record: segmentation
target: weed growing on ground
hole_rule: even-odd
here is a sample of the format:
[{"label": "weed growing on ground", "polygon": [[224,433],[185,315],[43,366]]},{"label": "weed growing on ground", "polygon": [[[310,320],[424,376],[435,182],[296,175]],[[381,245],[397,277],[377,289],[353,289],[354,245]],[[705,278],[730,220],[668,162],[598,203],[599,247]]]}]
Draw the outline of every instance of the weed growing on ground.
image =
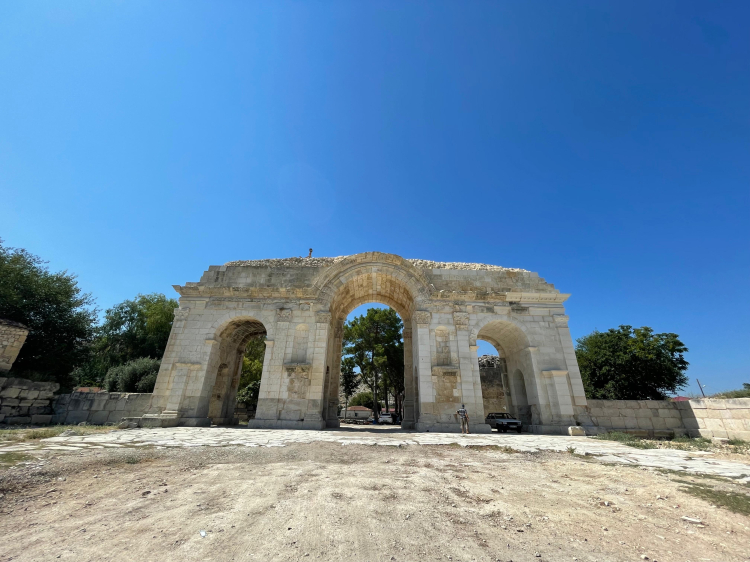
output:
[{"label": "weed growing on ground", "polygon": [[19,442],[44,439],[58,436],[67,431],[73,431],[75,435],[83,435],[108,432],[117,429],[116,426],[100,426],[88,425],[84,426],[70,425],[58,425],[53,427],[37,428],[9,429],[4,429],[0,430],[0,442],[6,441]]},{"label": "weed growing on ground", "polygon": [[750,496],[742,493],[728,492],[716,489],[711,486],[704,484],[692,483],[688,483],[679,490],[704,500],[714,505],[724,507],[733,512],[745,515],[750,515]]},{"label": "weed growing on ground", "polygon": [[572,446],[568,446],[567,448],[567,452],[572,455],[575,454],[576,448]]},{"label": "weed growing on ground", "polygon": [[649,441],[624,432],[613,431],[593,436],[594,439],[606,440],[619,442],[631,447],[642,449],[653,449],[657,448],[655,444]]},{"label": "weed growing on ground", "polygon": [[7,453],[0,453],[0,468],[5,468],[30,459],[30,456],[22,453],[12,452]]}]

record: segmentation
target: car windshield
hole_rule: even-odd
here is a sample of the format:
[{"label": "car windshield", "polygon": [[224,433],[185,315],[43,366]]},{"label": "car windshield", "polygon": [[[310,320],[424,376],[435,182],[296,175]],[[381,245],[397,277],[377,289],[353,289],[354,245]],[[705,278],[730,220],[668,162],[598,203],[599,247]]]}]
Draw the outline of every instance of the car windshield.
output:
[{"label": "car windshield", "polygon": [[501,419],[512,419],[512,417],[510,414],[506,413],[498,413],[500,414],[495,414],[496,418]]}]

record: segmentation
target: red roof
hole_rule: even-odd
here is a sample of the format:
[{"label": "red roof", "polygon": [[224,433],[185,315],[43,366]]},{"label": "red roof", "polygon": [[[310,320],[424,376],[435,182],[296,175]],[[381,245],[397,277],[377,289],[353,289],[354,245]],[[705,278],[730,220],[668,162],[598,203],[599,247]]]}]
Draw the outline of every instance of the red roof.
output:
[{"label": "red roof", "polygon": [[681,396],[677,396],[672,398],[671,397],[671,401],[678,402],[685,401],[689,401],[690,399],[689,397]]},{"label": "red roof", "polygon": [[349,411],[370,411],[372,410],[363,406],[352,406],[347,409]]}]

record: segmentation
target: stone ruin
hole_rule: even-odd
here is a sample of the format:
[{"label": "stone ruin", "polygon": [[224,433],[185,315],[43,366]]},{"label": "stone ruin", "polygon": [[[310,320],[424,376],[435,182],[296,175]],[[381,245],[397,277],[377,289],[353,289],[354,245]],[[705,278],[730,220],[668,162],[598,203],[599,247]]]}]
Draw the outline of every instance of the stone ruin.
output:
[{"label": "stone ruin", "polygon": [[[265,336],[266,347],[258,405],[251,427],[319,429],[338,426],[339,386],[343,323],[350,311],[362,304],[375,301],[394,308],[404,321],[405,377],[404,419],[401,427],[423,431],[457,431],[455,412],[463,402],[471,413],[474,431],[490,431],[481,414],[500,406],[528,421],[532,432],[564,432],[586,414],[586,400],[563,304],[568,297],[533,272],[490,265],[409,260],[390,254],[372,252],[333,258],[298,258],[240,261],[209,267],[200,280],[175,287],[180,297],[170,338],[164,355],[149,410],[138,422],[143,426],[233,424],[244,346],[250,337]],[[497,349],[500,363],[488,370],[495,379],[493,385],[482,384],[476,339],[487,341]]]}]

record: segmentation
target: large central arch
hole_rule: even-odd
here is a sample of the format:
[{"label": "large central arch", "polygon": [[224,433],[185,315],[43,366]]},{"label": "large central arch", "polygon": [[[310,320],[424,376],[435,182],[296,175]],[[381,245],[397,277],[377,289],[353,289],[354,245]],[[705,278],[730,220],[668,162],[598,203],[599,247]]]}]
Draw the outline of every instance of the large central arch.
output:
[{"label": "large central arch", "polygon": [[376,258],[368,260],[346,260],[331,271],[323,281],[321,288],[324,306],[327,305],[331,313],[332,331],[328,341],[328,353],[330,364],[324,388],[326,403],[325,419],[327,427],[339,427],[338,414],[343,325],[349,313],[358,306],[370,302],[377,302],[391,307],[398,313],[404,324],[402,336],[404,341],[404,415],[401,428],[414,429],[417,419],[415,400],[417,385],[413,372],[413,358],[411,321],[419,299],[428,292],[426,281],[413,266],[401,258],[385,261]]}]

